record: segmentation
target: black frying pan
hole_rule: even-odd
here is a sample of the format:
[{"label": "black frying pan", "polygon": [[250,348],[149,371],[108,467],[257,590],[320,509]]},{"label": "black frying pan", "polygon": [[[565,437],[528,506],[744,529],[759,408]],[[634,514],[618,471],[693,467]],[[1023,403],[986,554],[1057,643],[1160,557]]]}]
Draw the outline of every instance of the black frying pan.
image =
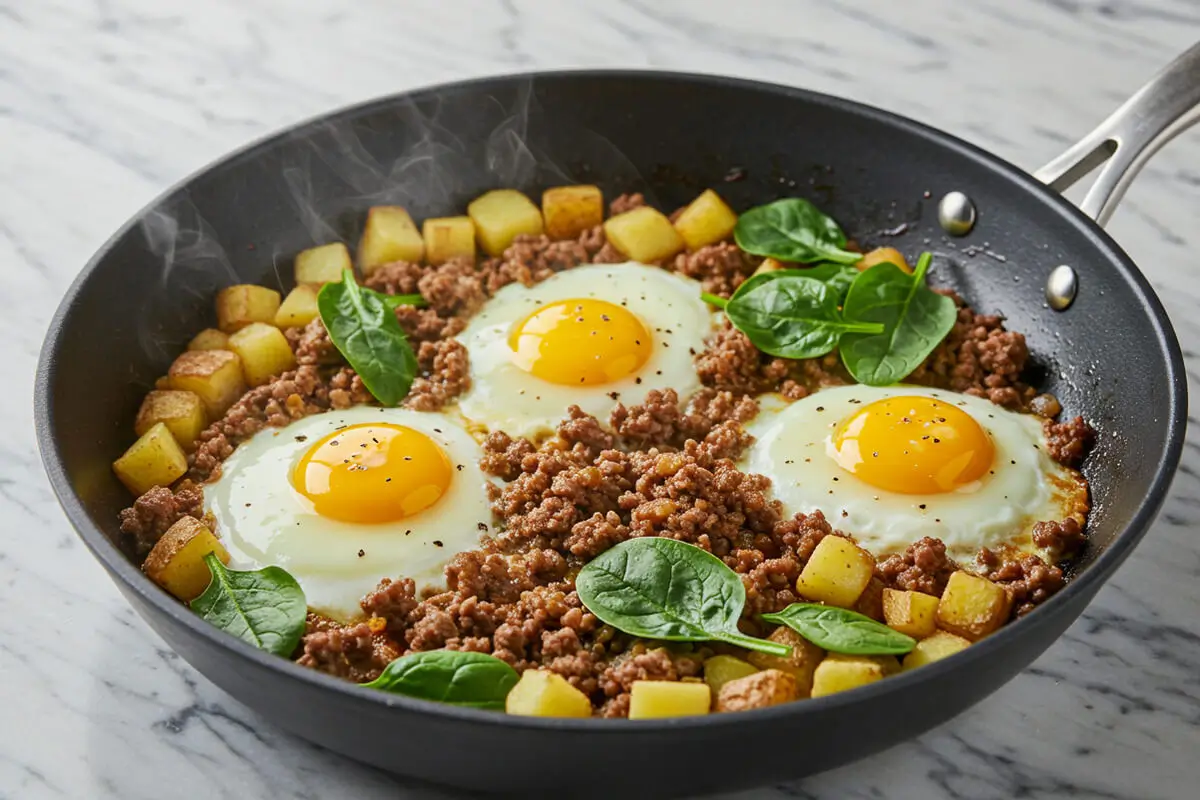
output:
[{"label": "black frying pan", "polygon": [[[218,685],[284,728],[340,752],[393,771],[462,787],[572,796],[681,793],[758,784],[802,776],[861,757],[927,730],[983,698],[1023,669],[1068,627],[1147,530],[1166,492],[1180,455],[1186,416],[1185,376],[1176,336],[1145,278],[1091,217],[1104,220],[1143,158],[1192,120],[1200,97],[1200,53],[1197,46],[1041,176],[1058,190],[1111,156],[1081,212],[1042,182],[975,147],[911,121],[847,101],[784,87],[714,77],[640,72],[549,73],[453,84],[372,102],[303,124],[232,155],[184,181],[128,223],[94,257],[68,292],[48,332],[37,379],[37,424],[44,463],[68,518],[135,608],[174,649]],[[999,312],[1028,337],[1037,372],[1031,379],[1060,398],[1067,415],[1083,414],[1101,433],[1085,468],[1095,499],[1089,546],[1069,586],[1032,614],[948,660],[848,693],[738,714],[641,722],[518,718],[433,704],[366,690],[262,653],[211,627],[146,579],[118,545],[117,511],[130,501],[109,467],[129,441],[133,415],[143,394],[195,331],[211,322],[212,295],[230,282],[274,283],[296,251],[338,237],[354,242],[367,205],[397,201],[420,218],[456,212],[485,189],[512,185],[532,193],[563,182],[598,182],[608,194],[643,190],[658,207],[671,210],[713,185],[738,209],[795,193],[815,200],[864,244],[890,243],[910,254],[929,247],[946,258],[933,280],[955,286],[978,310]],[[973,231],[952,240],[939,225],[938,200],[951,191],[965,192],[979,212]],[[1050,270],[1065,263],[1075,271],[1078,293],[1066,311],[1051,309],[1044,292]],[[1003,257],[969,256],[981,248]]]}]

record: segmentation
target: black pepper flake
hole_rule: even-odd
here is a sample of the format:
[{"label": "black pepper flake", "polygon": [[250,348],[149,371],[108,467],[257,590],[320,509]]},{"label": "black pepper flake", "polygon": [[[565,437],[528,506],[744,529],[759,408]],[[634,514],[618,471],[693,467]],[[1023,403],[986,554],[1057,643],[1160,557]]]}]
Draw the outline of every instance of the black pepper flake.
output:
[{"label": "black pepper flake", "polygon": [[440,434],[444,432],[441,429],[437,428],[433,428],[433,431]]},{"label": "black pepper flake", "polygon": [[391,477],[387,477],[386,479],[385,477],[385,483],[389,483],[393,480],[392,479]]},{"label": "black pepper flake", "polygon": [[304,435],[298,435],[294,437],[294,438],[296,442],[302,442],[300,443],[307,441],[308,436]]},{"label": "black pepper flake", "polygon": [[487,523],[483,522],[479,522],[477,525],[478,530],[482,532],[488,532],[488,527]]},{"label": "black pepper flake", "polygon": [[690,347],[689,350],[689,355],[695,356],[697,354],[696,353],[695,349]]},{"label": "black pepper flake", "polygon": [[940,439],[935,437],[933,440],[932,440],[934,444],[936,444],[940,443],[941,440]]},{"label": "black pepper flake", "polygon": [[344,424],[339,426],[334,429],[335,431],[340,430],[342,430],[348,427],[348,425]]},{"label": "black pepper flake", "polygon": [[601,314],[601,320],[605,322],[609,322],[610,321],[610,317],[609,316],[605,314]]},{"label": "black pepper flake", "polygon": [[620,395],[619,392],[614,391],[609,393],[608,392],[608,396],[615,401],[618,400]]},{"label": "black pepper flake", "polygon": [[664,348],[669,347],[669,343],[664,341],[662,344]]},{"label": "black pepper flake", "polygon": [[358,557],[362,558],[363,557],[365,556],[365,550],[361,549],[359,549],[357,553]]},{"label": "black pepper flake", "polygon": [[[636,345],[640,346],[641,342],[639,341],[641,340],[635,339],[635,345]],[[611,336],[610,339],[611,341]]]},{"label": "black pepper flake", "polygon": [[433,544],[439,548],[444,547],[444,543],[440,540],[433,540]]},{"label": "black pepper flake", "polygon": [[1010,464],[1015,465],[1016,465],[1017,461],[1016,463],[1015,458],[1014,460],[1010,460]]},{"label": "black pepper flake", "polygon": [[939,518],[935,518],[935,523],[941,523],[941,519]]},{"label": "black pepper flake", "polygon": [[244,504],[246,508],[250,508],[251,507],[251,503],[248,502]]},{"label": "black pepper flake", "polygon": [[456,466],[456,470],[458,471],[462,471],[464,469],[464,465],[462,464],[457,464]]},{"label": "black pepper flake", "polygon": [[372,437],[372,441],[377,444],[379,444],[379,441],[376,437]]},{"label": "black pepper flake", "polygon": [[850,399],[848,402],[852,404],[861,404],[862,401],[859,399]]},{"label": "black pepper flake", "polygon": [[873,451],[872,454],[872,456],[876,458],[879,457],[879,452],[877,451]]},{"label": "black pepper flake", "polygon": [[635,383],[639,385],[643,382],[642,378],[640,377],[636,377],[635,379]]},{"label": "black pepper flake", "polygon": [[405,531],[405,535],[407,536],[411,534],[413,530],[409,529]]},{"label": "black pepper flake", "polygon": [[809,463],[812,461],[811,457],[808,457],[804,459],[805,463]]},{"label": "black pepper flake", "polygon": [[403,460],[407,461],[411,461],[413,457],[409,456],[405,456],[404,455]]},{"label": "black pepper flake", "polygon": [[926,504],[920,504],[918,507],[919,509],[924,510],[927,508]]},{"label": "black pepper flake", "polygon": [[839,481],[839,478],[835,476],[831,479],[836,482]]},{"label": "black pepper flake", "polygon": [[824,411],[824,407],[822,406],[818,406],[816,409],[817,412],[822,412]]},{"label": "black pepper flake", "polygon": [[655,374],[660,376],[663,374],[662,371],[663,370],[657,370]]},{"label": "black pepper flake", "polygon": [[338,440],[334,439],[329,442],[330,446],[337,446],[340,444]]},{"label": "black pepper flake", "polygon": [[847,510],[843,509],[841,512],[841,516],[844,517],[848,517],[849,515]]},{"label": "black pepper flake", "polygon": [[832,489],[831,489],[827,491],[829,495],[833,495],[834,493]]}]

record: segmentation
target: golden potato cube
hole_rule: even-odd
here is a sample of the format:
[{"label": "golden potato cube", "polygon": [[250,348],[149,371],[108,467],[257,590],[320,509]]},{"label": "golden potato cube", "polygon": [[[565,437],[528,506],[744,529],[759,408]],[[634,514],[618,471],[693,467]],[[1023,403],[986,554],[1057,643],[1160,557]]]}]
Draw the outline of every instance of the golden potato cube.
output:
[{"label": "golden potato cube", "polygon": [[198,333],[189,343],[186,349],[191,350],[210,350],[227,349],[228,335],[222,331],[212,328],[207,328]]},{"label": "golden potato cube", "polygon": [[629,720],[701,715],[709,713],[712,700],[711,691],[708,685],[702,682],[659,681],[654,680],[637,680],[632,683],[629,711]]},{"label": "golden potato cube", "polygon": [[117,477],[138,497],[156,486],[168,486],[187,472],[187,457],[164,423],[160,422],[150,427],[122,456],[112,464]]},{"label": "golden potato cube", "polygon": [[352,261],[345,243],[337,242],[304,250],[297,254],[294,260],[294,274],[296,284],[322,284],[342,281],[344,269],[352,269]]},{"label": "golden potato cube", "polygon": [[727,682],[739,679],[759,672],[758,668],[739,658],[728,655],[716,655],[704,660],[704,679],[711,689],[714,696],[718,695],[722,686]]},{"label": "golden potato cube", "polygon": [[937,608],[936,618],[939,627],[972,641],[977,641],[999,628],[1008,618],[1012,604],[1011,597],[1004,588],[984,578],[960,571],[951,575]]},{"label": "golden potato cube", "polygon": [[506,698],[506,713],[515,715],[545,717],[591,717],[592,707],[589,698],[560,675],[546,670],[526,670]]},{"label": "golden potato cube", "polygon": [[904,657],[902,666],[905,671],[919,667],[947,657],[966,649],[972,643],[966,639],[944,631],[937,631],[928,637],[919,641],[914,649]]},{"label": "golden potato cube", "polygon": [[138,436],[143,435],[157,423],[164,423],[175,439],[186,452],[193,449],[195,441],[207,423],[207,416],[203,403],[198,395],[188,391],[168,390],[156,390],[148,393],[144,399],[135,420],[134,429]]},{"label": "golden potato cube", "polygon": [[305,326],[319,315],[317,300],[318,291],[314,286],[307,284],[302,284],[297,286],[285,297],[276,314],[274,324],[281,328],[301,326]]},{"label": "golden potato cube", "polygon": [[817,666],[814,676],[812,694],[813,699],[866,685],[882,679],[887,673],[884,666],[872,658],[831,653]]},{"label": "golden potato cube", "polygon": [[796,679],[790,674],[779,670],[769,669],[726,682],[717,694],[714,711],[725,712],[763,708],[800,699]]},{"label": "golden potato cube", "polygon": [[423,235],[427,261],[432,265],[439,265],[453,258],[464,257],[474,261],[476,255],[475,234],[475,225],[469,216],[426,219],[423,226]]},{"label": "golden potato cube", "polygon": [[738,217],[714,190],[707,189],[688,205],[674,221],[674,226],[690,251],[728,239],[732,234]]},{"label": "golden potato cube", "polygon": [[543,220],[541,212],[531,200],[519,191],[508,189],[500,189],[487,192],[468,204],[468,215],[474,223],[480,245],[490,256],[500,256],[516,237],[523,234],[537,236],[543,233]]},{"label": "golden potato cube", "polygon": [[397,261],[420,263],[424,256],[425,242],[407,210],[398,206],[377,206],[369,209],[364,230],[357,249],[358,266],[364,278],[381,265]]},{"label": "golden potato cube", "polygon": [[546,233],[552,240],[576,239],[584,232],[602,223],[604,212],[602,193],[598,186],[588,185],[553,187],[544,192],[542,198],[542,210]]},{"label": "golden potato cube", "polygon": [[169,369],[168,376],[171,388],[196,393],[204,403],[210,421],[219,419],[224,413],[246,390],[240,359],[235,353],[225,350],[208,350],[204,351],[187,351],[179,355]]},{"label": "golden potato cube", "polygon": [[216,298],[216,311],[220,330],[226,333],[232,333],[254,322],[272,323],[280,305],[280,294],[274,290],[255,285],[242,284],[227,287],[219,292]]},{"label": "golden potato cube", "polygon": [[668,218],[659,211],[649,206],[642,206],[612,217],[603,224],[607,239],[618,251],[631,260],[644,263],[650,263],[673,256],[684,249],[685,243]]},{"label": "golden potato cube", "polygon": [[755,651],[748,654],[747,659],[751,664],[763,670],[774,669],[788,673],[796,679],[798,697],[808,697],[811,691],[814,671],[825,655],[824,650],[785,626],[779,626],[767,639],[792,647],[789,656],[776,656]]},{"label": "golden potato cube", "polygon": [[889,247],[880,247],[866,253],[855,265],[860,271],[864,271],[877,264],[886,262],[894,264],[906,273],[912,274],[913,270],[904,257],[897,249]]},{"label": "golden potato cube", "polygon": [[751,277],[779,270],[794,268],[793,264],[781,262],[773,258],[768,257],[764,259],[754,272]]},{"label": "golden potato cube", "polygon": [[888,626],[902,633],[918,639],[932,635],[936,628],[936,613],[940,598],[928,594],[912,591],[903,591],[884,588],[882,597],[884,620]]},{"label": "golden potato cube", "polygon": [[180,600],[191,601],[204,592],[211,580],[211,573],[203,557],[212,552],[224,563],[229,564],[230,556],[218,539],[203,523],[192,517],[185,516],[173,524],[154,545],[143,564],[143,571],[155,582]]},{"label": "golden potato cube", "polygon": [[231,335],[229,340],[230,348],[241,360],[243,375],[247,384],[252,387],[266,384],[271,378],[295,367],[296,363],[294,354],[284,334],[275,326],[262,323],[255,323]]},{"label": "golden potato cube", "polygon": [[829,535],[824,537],[817,546],[797,581],[797,592],[806,599],[846,608],[852,608],[870,581],[874,571],[875,561],[872,555],[849,540],[840,536]]}]

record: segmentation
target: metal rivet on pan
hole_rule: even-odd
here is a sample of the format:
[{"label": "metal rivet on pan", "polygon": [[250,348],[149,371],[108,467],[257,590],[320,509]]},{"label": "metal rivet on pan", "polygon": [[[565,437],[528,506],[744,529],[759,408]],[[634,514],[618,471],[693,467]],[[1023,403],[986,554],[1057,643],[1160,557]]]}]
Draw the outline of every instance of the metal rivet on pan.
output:
[{"label": "metal rivet on pan", "polygon": [[1053,269],[1049,275],[1046,284],[1045,295],[1047,302],[1051,308],[1061,311],[1067,309],[1072,303],[1075,298],[1078,288],[1078,277],[1073,268],[1067,265],[1060,265]]},{"label": "metal rivet on pan", "polygon": [[976,210],[972,201],[964,193],[957,191],[948,192],[940,201],[938,208],[938,217],[941,227],[949,234],[953,236],[963,236],[970,232],[976,222]]}]

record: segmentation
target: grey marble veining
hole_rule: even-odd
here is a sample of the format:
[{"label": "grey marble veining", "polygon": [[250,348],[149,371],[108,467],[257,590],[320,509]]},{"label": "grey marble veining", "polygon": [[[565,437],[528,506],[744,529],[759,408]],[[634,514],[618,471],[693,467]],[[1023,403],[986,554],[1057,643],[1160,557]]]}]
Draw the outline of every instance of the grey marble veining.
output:
[{"label": "grey marble veining", "polygon": [[[166,186],[246,140],[332,107],[416,86],[475,75],[550,67],[616,65],[718,72],[800,85],[873,103],[950,130],[1028,168],[1038,167],[1104,116],[1160,66],[1200,35],[1198,0],[909,0],[899,3],[847,0],[442,2],[297,3],[284,0],[0,0],[0,334],[9,374],[0,404],[7,430],[0,447],[0,798],[431,798],[452,796],[365,768],[288,736],[224,696],[177,657],[137,619],[69,529],[43,478],[32,435],[30,383],[41,336],[58,299],[81,265],[117,226]],[[874,758],[796,783],[725,798],[1191,798],[1200,794],[1200,443],[1193,432],[1169,500],[1153,531],[1075,626],[1025,673],[957,720]],[[1163,150],[1135,183],[1109,228],[1152,280],[1179,330],[1194,391],[1200,381],[1200,258],[1200,134],[1199,130]]]}]

